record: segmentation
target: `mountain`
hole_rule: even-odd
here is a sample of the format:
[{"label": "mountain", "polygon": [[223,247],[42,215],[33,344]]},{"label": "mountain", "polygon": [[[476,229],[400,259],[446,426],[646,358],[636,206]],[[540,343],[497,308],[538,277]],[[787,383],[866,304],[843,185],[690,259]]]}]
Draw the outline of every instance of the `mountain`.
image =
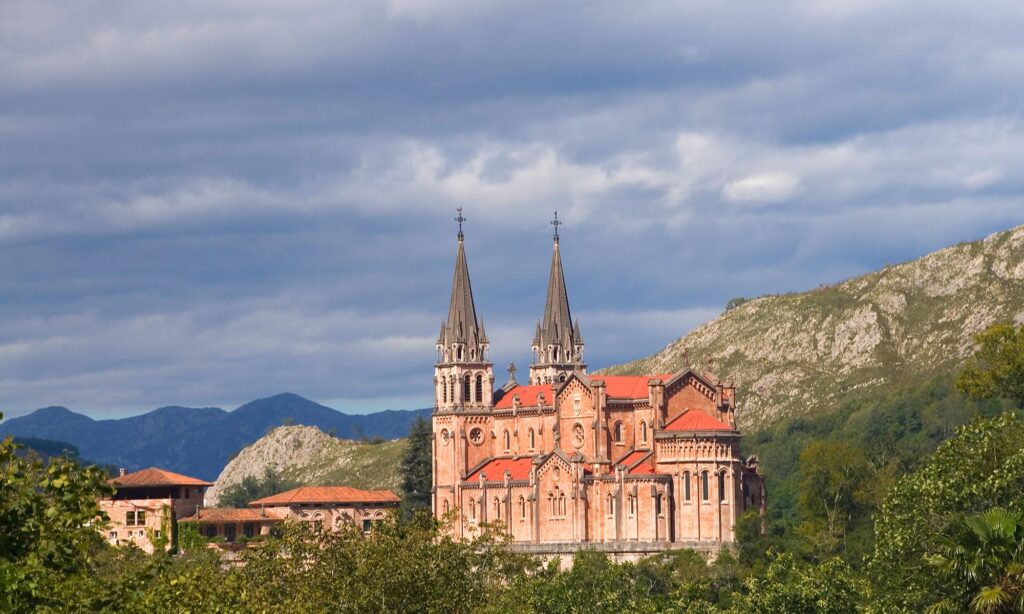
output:
[{"label": "mountain", "polygon": [[235,452],[257,440],[273,428],[286,423],[314,426],[346,438],[379,437],[390,439],[406,436],[414,418],[420,415],[428,416],[430,410],[387,411],[364,415],[348,415],[291,393],[285,393],[247,403],[230,412],[217,408],[163,407],[141,415],[122,419],[96,420],[62,407],[49,407],[0,423],[0,433],[64,441],[78,448],[82,457],[131,470],[155,466],[209,480],[214,479]]},{"label": "mountain", "polygon": [[655,355],[601,371],[610,374],[670,373],[692,360],[737,386],[741,411],[738,418],[743,426],[756,427],[779,417],[831,411],[855,395],[897,388],[956,371],[973,349],[973,335],[997,321],[1024,322],[1024,226],[944,249],[912,261],[807,292],[757,298],[743,302],[675,341]]},{"label": "mountain", "polygon": [[206,504],[214,507],[224,489],[239,483],[246,477],[263,478],[268,469],[289,481],[303,485],[341,485],[364,489],[389,489],[397,493],[400,485],[399,466],[407,444],[406,438],[387,441],[361,442],[341,440],[311,426],[282,426],[275,429],[240,451],[225,467],[207,493]]}]

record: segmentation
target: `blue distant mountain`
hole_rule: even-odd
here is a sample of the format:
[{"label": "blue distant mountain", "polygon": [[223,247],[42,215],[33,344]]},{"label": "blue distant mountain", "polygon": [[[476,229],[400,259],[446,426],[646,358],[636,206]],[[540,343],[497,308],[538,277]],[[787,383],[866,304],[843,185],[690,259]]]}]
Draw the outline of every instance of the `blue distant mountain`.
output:
[{"label": "blue distant mountain", "polygon": [[348,415],[291,393],[285,393],[250,402],[232,411],[214,408],[163,407],[141,415],[120,419],[96,420],[63,407],[49,407],[0,423],[0,434],[55,440],[76,446],[82,458],[133,470],[154,466],[213,481],[234,453],[263,436],[268,430],[286,423],[313,426],[342,438],[352,439],[379,437],[390,439],[406,436],[416,416],[430,416],[430,410],[392,410],[363,415]]}]

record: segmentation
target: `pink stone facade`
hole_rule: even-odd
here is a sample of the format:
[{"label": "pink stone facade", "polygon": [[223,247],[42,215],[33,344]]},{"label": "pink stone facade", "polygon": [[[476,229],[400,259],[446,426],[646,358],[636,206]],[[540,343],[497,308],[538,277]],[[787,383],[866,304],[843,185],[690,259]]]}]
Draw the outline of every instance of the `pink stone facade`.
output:
[{"label": "pink stone facade", "polygon": [[734,541],[737,518],[749,509],[764,515],[767,491],[755,457],[740,457],[735,387],[711,375],[687,367],[675,373],[644,376],[588,375],[583,360],[584,345],[579,322],[571,319],[556,233],[545,309],[532,344],[534,359],[526,385],[516,382],[514,365],[510,365],[508,383],[496,389],[486,332],[475,311],[463,238],[460,230],[449,312],[438,338],[434,379],[433,446],[433,511],[438,518],[453,518],[453,531],[460,536],[474,535],[485,522],[502,525],[516,543],[542,553],[582,544],[600,545],[609,552],[654,551],[683,546],[713,549]]}]

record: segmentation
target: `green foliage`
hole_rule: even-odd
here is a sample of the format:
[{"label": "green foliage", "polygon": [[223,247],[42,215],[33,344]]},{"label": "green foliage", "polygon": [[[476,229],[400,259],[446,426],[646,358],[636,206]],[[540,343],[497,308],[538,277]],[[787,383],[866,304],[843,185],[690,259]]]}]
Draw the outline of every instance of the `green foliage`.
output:
[{"label": "green foliage", "polygon": [[725,311],[727,312],[749,301],[750,299],[742,297],[734,297],[727,302],[725,307]]},{"label": "green foliage", "polygon": [[293,480],[288,479],[268,467],[261,479],[254,476],[246,476],[241,482],[228,486],[221,494],[218,500],[218,507],[239,508],[245,508],[252,501],[286,491],[296,487],[298,483]]},{"label": "green foliage", "polygon": [[1004,398],[1011,400],[1019,409],[1024,409],[1024,325],[1015,327],[1011,324],[1002,323],[992,325],[975,337],[978,348],[972,359],[960,374],[956,384],[958,389],[977,399]]},{"label": "green foliage", "polygon": [[415,510],[422,509],[430,510],[431,502],[432,476],[432,423],[423,417],[418,417],[412,424],[407,447],[401,463],[402,485],[402,501],[403,517],[409,517]]},{"label": "green foliage", "polygon": [[862,600],[863,586],[844,561],[836,557],[818,565],[799,564],[790,554],[782,554],[773,559],[763,578],[752,578],[746,581],[744,594],[738,597],[736,611],[754,614],[774,614],[783,612],[789,614],[814,614],[825,612],[838,614],[858,612],[858,603]]},{"label": "green foliage", "polygon": [[816,554],[822,557],[846,551],[846,534],[848,526],[859,516],[863,518],[873,509],[873,497],[867,486],[874,478],[875,470],[862,450],[843,442],[828,442],[816,441],[805,448],[800,455],[800,493],[798,499],[798,507],[802,520],[797,530],[809,539]]},{"label": "green foliage", "polygon": [[112,493],[104,473],[96,467],[81,468],[71,458],[53,457],[47,466],[35,455],[21,457],[12,439],[8,436],[0,444],[0,611],[32,611],[48,597],[49,587],[53,577],[81,571],[88,566],[95,544],[101,540],[95,529],[88,525],[103,521],[96,498]]},{"label": "green foliage", "polygon": [[942,445],[921,468],[899,479],[882,506],[875,523],[876,543],[868,568],[878,601],[884,604],[882,611],[920,611],[938,601],[935,596],[948,596],[952,587],[940,569],[927,563],[927,558],[944,552],[947,536],[964,515],[980,514],[996,506],[1019,512],[1024,505],[1024,425],[1014,413],[1008,412],[993,418],[978,418],[959,430],[957,435]]},{"label": "green foliage", "polygon": [[926,557],[927,562],[938,569],[955,592],[930,607],[928,611],[935,614],[970,611],[981,614],[998,614],[1024,611],[1024,513],[994,508],[983,513],[967,517],[954,525],[948,538],[941,541],[938,553]]}]

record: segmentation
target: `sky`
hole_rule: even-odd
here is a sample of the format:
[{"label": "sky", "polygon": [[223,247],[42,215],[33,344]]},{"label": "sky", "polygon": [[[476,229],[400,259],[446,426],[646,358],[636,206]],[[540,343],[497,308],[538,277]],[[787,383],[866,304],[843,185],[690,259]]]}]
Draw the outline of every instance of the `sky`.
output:
[{"label": "sky", "polygon": [[809,289],[1024,223],[1024,3],[943,1],[609,2],[180,0],[176,2],[4,0],[0,3],[0,410],[9,417],[58,404],[98,417],[120,417],[167,405],[232,407],[287,390],[350,413],[430,406],[436,334],[447,307],[456,245],[455,208],[464,207],[467,257],[479,315],[485,319],[499,385],[509,360],[526,367],[534,326],[543,309],[554,210],[563,219],[561,249],[573,315],[579,318],[591,369],[648,355],[720,312],[730,298]]}]

